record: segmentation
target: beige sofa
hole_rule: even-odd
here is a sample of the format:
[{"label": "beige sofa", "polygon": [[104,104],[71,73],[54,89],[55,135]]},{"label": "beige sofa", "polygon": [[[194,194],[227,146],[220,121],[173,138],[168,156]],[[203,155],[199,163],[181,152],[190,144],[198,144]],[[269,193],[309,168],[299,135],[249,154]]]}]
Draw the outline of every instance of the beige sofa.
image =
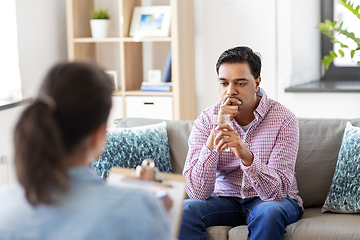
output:
[{"label": "beige sofa", "polygon": [[[299,119],[300,133],[300,138],[299,149],[296,166],[296,174],[299,190],[299,194],[304,201],[305,212],[302,219],[286,228],[285,240],[311,240],[360,239],[360,214],[354,214],[321,213],[321,208],[325,201],[331,183],[335,168],[343,134],[347,120],[345,119]],[[188,147],[187,140],[192,128],[193,121],[171,121],[167,120],[167,128],[173,172],[181,173],[185,162]],[[219,226],[209,227],[207,230],[209,240],[239,240],[247,238],[247,225],[235,227]],[[115,120],[118,127],[130,127],[146,125],[160,122],[164,120],[133,118],[124,118]],[[360,126],[360,119],[354,119],[350,121],[356,126]]]}]

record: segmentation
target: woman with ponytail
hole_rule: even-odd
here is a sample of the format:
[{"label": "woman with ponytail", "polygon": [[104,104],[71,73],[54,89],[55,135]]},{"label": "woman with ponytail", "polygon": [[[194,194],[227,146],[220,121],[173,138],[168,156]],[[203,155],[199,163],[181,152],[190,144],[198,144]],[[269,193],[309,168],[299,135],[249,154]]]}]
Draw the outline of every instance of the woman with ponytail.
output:
[{"label": "woman with ponytail", "polygon": [[87,63],[75,63],[59,63],[49,71],[42,84],[37,97],[31,105],[26,108],[20,117],[15,127],[14,136],[14,157],[18,184],[0,190],[0,239],[135,239],[170,239],[170,233],[163,208],[152,194],[138,190],[114,188],[105,184],[93,171],[90,167],[90,163],[100,155],[106,136],[106,124],[112,103],[111,98],[113,87],[107,74],[97,66]]}]

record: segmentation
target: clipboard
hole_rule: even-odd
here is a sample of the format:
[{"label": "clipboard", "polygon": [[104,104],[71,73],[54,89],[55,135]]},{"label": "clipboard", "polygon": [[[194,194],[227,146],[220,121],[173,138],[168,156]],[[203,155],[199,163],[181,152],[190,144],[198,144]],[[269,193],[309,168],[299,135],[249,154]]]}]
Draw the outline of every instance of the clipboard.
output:
[{"label": "clipboard", "polygon": [[[185,193],[186,183],[186,178],[180,174],[170,173],[166,173],[160,172],[159,174],[163,184],[169,185],[172,187],[167,189],[168,195],[172,198],[173,202],[171,209],[167,211],[171,233],[176,240],[178,237],[181,222],[183,209],[183,202],[186,197],[186,191]],[[114,186],[121,187],[138,188],[146,190],[151,192],[154,188],[151,186],[155,187],[155,183],[153,182],[138,180],[129,180],[124,177],[129,176],[135,176],[135,169],[116,167],[112,167],[107,178],[107,184]]]}]

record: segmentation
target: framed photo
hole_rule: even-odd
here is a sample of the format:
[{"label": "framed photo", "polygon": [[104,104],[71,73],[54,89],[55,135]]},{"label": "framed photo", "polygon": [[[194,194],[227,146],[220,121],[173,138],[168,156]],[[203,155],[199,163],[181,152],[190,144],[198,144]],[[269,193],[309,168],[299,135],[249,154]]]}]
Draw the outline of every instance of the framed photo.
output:
[{"label": "framed photo", "polygon": [[148,6],[144,7],[135,7],[134,10],[131,23],[130,31],[129,35],[132,37],[155,37],[160,36],[165,37],[169,36],[170,25],[171,15],[171,6]]},{"label": "framed photo", "polygon": [[118,89],[117,75],[117,71],[113,71],[111,70],[109,71],[105,71],[110,77],[112,81],[114,89],[114,91],[117,91]]}]

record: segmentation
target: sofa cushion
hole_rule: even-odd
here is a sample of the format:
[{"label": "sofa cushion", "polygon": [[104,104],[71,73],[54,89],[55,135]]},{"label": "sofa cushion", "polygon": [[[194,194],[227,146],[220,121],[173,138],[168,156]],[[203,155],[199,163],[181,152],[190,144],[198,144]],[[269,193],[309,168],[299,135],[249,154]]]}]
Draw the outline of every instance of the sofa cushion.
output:
[{"label": "sofa cushion", "polygon": [[360,198],[359,194],[360,184],[360,128],[352,126],[352,124],[348,121],[344,134],[333,179],[333,180],[323,207],[323,211],[329,211],[343,213],[353,213],[360,212]]},{"label": "sofa cushion", "polygon": [[[188,139],[193,125],[193,121],[186,121],[166,120],[167,126],[167,134],[169,142],[172,171],[175,173],[182,173],[186,158],[188,149]],[[114,120],[114,121],[117,126],[122,128],[127,127],[145,126],[146,125],[158,123],[164,121],[159,119],[132,118],[122,118]]]},{"label": "sofa cushion", "polygon": [[284,237],[284,240],[296,239],[311,240],[341,240],[345,239],[350,240],[360,239],[360,217],[355,215],[348,214],[324,213],[321,212],[321,208],[310,208],[305,210],[304,216],[297,222],[289,225],[286,229],[287,232]]},{"label": "sofa cushion", "polygon": [[155,162],[156,167],[163,172],[172,172],[166,125],[166,121],[156,124],[131,128],[121,128],[107,129],[107,142],[101,155],[98,160],[94,161],[91,165],[100,175],[105,180],[111,167],[115,166],[118,167],[134,168],[138,165],[141,165],[142,161],[147,158],[152,158]]},{"label": "sofa cushion", "polygon": [[[299,118],[299,130],[300,132],[299,147],[295,171],[298,185],[299,193],[304,202],[304,207],[322,207],[330,187],[336,164],[342,138],[345,127],[348,120],[342,119],[311,119]],[[355,119],[351,121],[355,126],[360,126],[360,119]]]},{"label": "sofa cushion", "polygon": [[[350,240],[356,240],[360,239],[360,216],[353,214],[321,213],[321,208],[310,208],[305,210],[303,217],[298,222],[291,224],[286,227],[286,233],[284,236],[284,240],[341,240],[345,239]],[[230,229],[228,233],[229,237],[229,240],[246,240],[248,231],[246,225],[240,226]]]},{"label": "sofa cushion", "polygon": [[228,240],[228,233],[231,228],[232,230],[232,227],[228,226],[214,226],[206,228],[207,236],[207,240]]}]

